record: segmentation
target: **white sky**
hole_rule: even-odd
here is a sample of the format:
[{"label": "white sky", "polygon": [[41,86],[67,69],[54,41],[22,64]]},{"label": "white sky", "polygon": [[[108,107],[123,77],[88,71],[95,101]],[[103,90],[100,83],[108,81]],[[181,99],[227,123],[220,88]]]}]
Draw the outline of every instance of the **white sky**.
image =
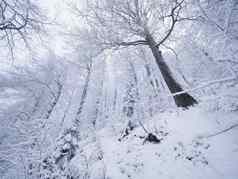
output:
[{"label": "white sky", "polygon": [[64,39],[64,37],[60,34],[59,33],[70,31],[75,25],[75,24],[79,24],[78,19],[77,19],[70,13],[70,9],[68,5],[66,5],[73,1],[77,2],[77,4],[82,5],[84,0],[41,0],[40,3],[44,9],[48,11],[48,15],[51,19],[56,20],[56,22],[63,26],[59,27],[59,26],[54,27],[50,27],[50,33],[52,36],[52,40],[51,38],[50,44],[46,44],[60,56],[63,56],[66,50],[65,45],[68,45],[63,43]]}]

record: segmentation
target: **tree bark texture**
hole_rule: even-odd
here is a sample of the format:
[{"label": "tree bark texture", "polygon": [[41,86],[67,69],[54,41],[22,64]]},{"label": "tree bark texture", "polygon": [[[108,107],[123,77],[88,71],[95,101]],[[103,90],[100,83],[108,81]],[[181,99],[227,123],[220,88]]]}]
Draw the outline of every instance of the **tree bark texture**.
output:
[{"label": "tree bark texture", "polygon": [[[155,59],[159,69],[169,89],[171,93],[175,93],[183,91],[182,87],[181,86],[174,78],[171,71],[170,71],[169,67],[164,60],[161,52],[157,46],[155,41],[151,34],[147,34],[146,39],[150,48]],[[194,105],[198,103],[192,96],[187,93],[182,93],[184,94],[181,94],[173,96],[174,100],[175,100],[175,104],[179,107],[187,108]]]}]

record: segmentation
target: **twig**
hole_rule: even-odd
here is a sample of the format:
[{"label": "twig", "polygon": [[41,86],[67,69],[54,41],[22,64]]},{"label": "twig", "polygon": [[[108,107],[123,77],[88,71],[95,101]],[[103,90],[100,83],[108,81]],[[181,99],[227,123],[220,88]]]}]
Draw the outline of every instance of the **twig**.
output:
[{"label": "twig", "polygon": [[218,135],[222,134],[231,130],[237,127],[238,127],[238,124],[235,124],[231,126],[230,127],[220,131],[213,134],[212,134],[205,136],[201,136],[199,137],[200,139],[205,138],[209,138],[214,137]]},{"label": "twig", "polygon": [[147,134],[149,134],[148,130],[147,130],[141,122],[142,121],[138,120],[139,124]]}]

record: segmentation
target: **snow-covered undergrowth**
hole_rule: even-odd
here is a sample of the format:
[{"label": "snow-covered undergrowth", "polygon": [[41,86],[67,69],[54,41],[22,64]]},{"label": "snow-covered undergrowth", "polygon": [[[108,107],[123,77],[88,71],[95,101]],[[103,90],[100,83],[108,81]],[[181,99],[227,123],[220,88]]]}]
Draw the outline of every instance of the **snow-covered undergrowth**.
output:
[{"label": "snow-covered undergrowth", "polygon": [[145,141],[146,134],[142,127],[137,127],[126,137],[119,141],[120,135],[113,126],[109,125],[97,132],[94,138],[86,139],[90,141],[81,141],[80,149],[70,163],[69,167],[74,176],[79,177],[87,177],[93,179],[99,179],[103,178],[112,179],[156,179],[160,178],[165,179],[197,179],[201,178],[218,179],[236,179],[238,175],[237,165],[238,159],[238,127],[234,126],[238,123],[238,112],[212,112],[206,111],[199,107],[184,111],[176,111],[157,114],[155,117],[145,122],[145,128],[157,136],[162,142],[154,144]]}]

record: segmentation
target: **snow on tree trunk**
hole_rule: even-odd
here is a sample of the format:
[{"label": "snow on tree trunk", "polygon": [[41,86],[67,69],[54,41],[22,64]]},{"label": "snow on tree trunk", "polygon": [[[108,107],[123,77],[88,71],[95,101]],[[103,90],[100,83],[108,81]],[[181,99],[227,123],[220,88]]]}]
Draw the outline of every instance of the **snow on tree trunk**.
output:
[{"label": "snow on tree trunk", "polygon": [[92,69],[92,65],[91,63],[88,67],[87,71],[87,75],[85,81],[85,83],[83,89],[82,95],[80,100],[80,104],[76,115],[77,115],[75,121],[76,126],[78,126],[80,122],[80,116],[82,112],[87,96],[89,85],[91,74]]},{"label": "snow on tree trunk", "polygon": [[[164,60],[160,50],[156,47],[156,43],[154,39],[151,35],[152,34],[147,34],[146,37],[146,39],[158,66],[159,70],[160,70],[163,77],[171,93],[175,93],[183,91],[182,87],[181,86],[174,78],[168,66]],[[197,104],[197,101],[191,96],[187,93],[182,93],[184,94],[176,95],[174,96],[174,100],[176,105],[179,107],[187,108],[196,104]]]},{"label": "snow on tree trunk", "polygon": [[57,92],[56,96],[53,101],[51,105],[50,104],[50,109],[48,110],[46,114],[45,119],[49,119],[52,113],[60,98],[62,91],[63,86],[58,80],[57,82]]}]

